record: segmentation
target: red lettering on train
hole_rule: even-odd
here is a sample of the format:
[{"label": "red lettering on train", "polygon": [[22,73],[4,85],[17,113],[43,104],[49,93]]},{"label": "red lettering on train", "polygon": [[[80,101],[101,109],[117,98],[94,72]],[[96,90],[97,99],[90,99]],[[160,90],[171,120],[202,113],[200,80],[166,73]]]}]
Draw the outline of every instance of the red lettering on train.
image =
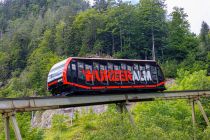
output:
[{"label": "red lettering on train", "polygon": [[108,81],[106,80],[113,82],[117,82],[121,81],[125,82],[132,81],[132,73],[128,70],[99,70],[101,71],[97,70],[92,70],[94,71],[87,70],[83,70],[83,74],[85,75],[85,78],[87,82],[94,81],[96,80],[101,82]]}]

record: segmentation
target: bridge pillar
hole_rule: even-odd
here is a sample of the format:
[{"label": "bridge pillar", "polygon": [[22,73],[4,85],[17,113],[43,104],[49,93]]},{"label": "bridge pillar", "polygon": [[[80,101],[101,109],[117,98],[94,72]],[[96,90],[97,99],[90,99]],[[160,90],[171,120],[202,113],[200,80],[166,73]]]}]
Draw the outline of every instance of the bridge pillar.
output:
[{"label": "bridge pillar", "polygon": [[9,112],[11,113],[3,113],[2,115],[4,120],[5,134],[5,138],[6,140],[10,140],[10,134],[9,121],[11,118],[13,128],[15,133],[16,139],[18,140],[22,140],[22,139],[18,125],[16,120],[15,113],[13,112]]},{"label": "bridge pillar", "polygon": [[207,116],[199,99],[200,98],[194,98],[196,99],[191,99],[192,112],[192,116],[193,128],[193,140],[196,140],[196,125],[195,110],[195,103],[197,103],[200,110],[207,125],[208,126],[210,126],[210,124]]},{"label": "bridge pillar", "polygon": [[124,113],[122,112],[128,113],[130,122],[134,127],[135,125],[135,123],[132,115],[128,108],[129,103],[122,102],[124,103],[116,103],[117,109],[120,113]]},{"label": "bridge pillar", "polygon": [[207,116],[204,110],[200,101],[201,100],[198,100],[196,101],[201,112],[205,121],[208,127],[209,125],[210,127],[210,124]]},{"label": "bridge pillar", "polygon": [[4,114],[2,114],[4,122],[5,134],[5,138],[6,140],[10,140],[10,134],[9,121],[9,116],[8,116]]}]

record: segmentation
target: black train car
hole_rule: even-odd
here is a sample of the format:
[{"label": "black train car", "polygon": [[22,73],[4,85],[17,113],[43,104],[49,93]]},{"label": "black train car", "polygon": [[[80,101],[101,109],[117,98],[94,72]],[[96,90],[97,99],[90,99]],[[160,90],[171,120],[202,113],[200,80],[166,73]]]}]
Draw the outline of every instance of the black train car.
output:
[{"label": "black train car", "polygon": [[48,90],[54,95],[60,94],[79,93],[87,93],[84,91],[98,92],[102,91],[103,92],[127,91],[131,90],[146,91],[161,91],[165,90],[164,81],[164,77],[160,67],[156,62],[152,60],[118,59],[94,58],[70,57],[60,62],[59,62],[52,67],[48,75],[47,86],[48,84]]}]

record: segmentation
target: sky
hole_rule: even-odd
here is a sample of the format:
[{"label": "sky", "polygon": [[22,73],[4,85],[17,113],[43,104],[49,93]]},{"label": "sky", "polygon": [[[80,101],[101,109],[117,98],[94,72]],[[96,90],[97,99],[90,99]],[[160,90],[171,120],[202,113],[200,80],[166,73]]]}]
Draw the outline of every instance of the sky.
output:
[{"label": "sky", "polygon": [[208,25],[210,25],[210,0],[166,0],[167,8],[168,13],[170,13],[172,10],[174,6],[176,6],[184,8],[185,13],[187,13],[188,17],[189,18],[187,18],[189,22],[191,27],[190,26],[191,31],[199,35],[202,22],[203,21],[207,22]]},{"label": "sky", "polygon": [[[187,20],[188,20],[190,24],[190,28],[191,32],[193,32],[199,35],[202,22],[203,21],[207,22],[208,25],[210,25],[210,0],[166,0],[167,10],[168,14],[172,12],[173,8],[175,6],[184,8],[185,14],[186,12],[188,16]],[[131,0],[132,3],[136,3],[140,0]],[[93,0],[88,0],[92,3]],[[130,1],[128,0],[122,0],[125,1]]]}]

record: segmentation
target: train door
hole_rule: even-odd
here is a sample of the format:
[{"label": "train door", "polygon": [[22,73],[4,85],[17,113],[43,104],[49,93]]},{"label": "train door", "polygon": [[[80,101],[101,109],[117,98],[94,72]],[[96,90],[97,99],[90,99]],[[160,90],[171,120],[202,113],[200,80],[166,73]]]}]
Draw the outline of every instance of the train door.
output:
[{"label": "train door", "polygon": [[69,82],[73,82],[76,83],[77,81],[77,62],[75,60],[71,60],[73,61],[68,65],[68,70],[67,79]]}]

